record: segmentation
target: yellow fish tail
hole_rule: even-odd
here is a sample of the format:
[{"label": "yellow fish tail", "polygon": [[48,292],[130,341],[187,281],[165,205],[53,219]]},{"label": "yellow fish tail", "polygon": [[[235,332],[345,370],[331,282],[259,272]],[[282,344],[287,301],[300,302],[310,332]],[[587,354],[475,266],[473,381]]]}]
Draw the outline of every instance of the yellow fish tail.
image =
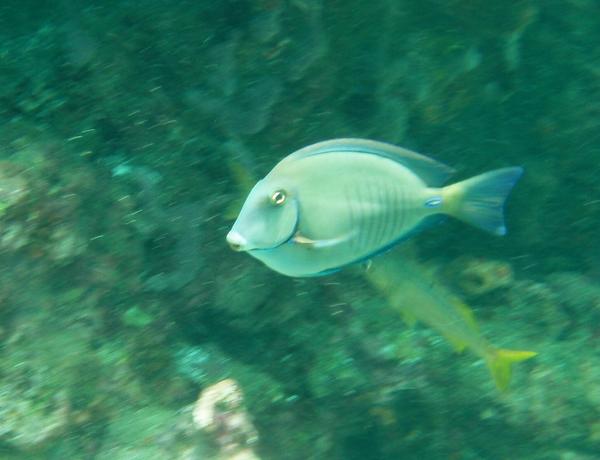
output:
[{"label": "yellow fish tail", "polygon": [[504,349],[492,349],[486,358],[486,362],[494,380],[497,388],[502,391],[506,390],[510,382],[512,372],[511,369],[513,363],[524,361],[537,355],[537,353],[532,351],[527,351]]}]

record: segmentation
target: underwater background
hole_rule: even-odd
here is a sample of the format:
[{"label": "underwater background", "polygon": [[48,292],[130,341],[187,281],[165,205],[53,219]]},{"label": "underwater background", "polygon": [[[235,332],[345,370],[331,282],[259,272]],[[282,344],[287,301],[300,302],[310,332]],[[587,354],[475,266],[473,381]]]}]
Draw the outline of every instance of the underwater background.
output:
[{"label": "underwater background", "polygon": [[[600,2],[593,0],[229,0],[47,1],[2,1],[0,18],[0,459],[221,460],[497,459],[600,460],[600,45]],[[427,291],[431,285],[449,305],[461,304],[477,317],[480,331],[494,346],[536,351],[539,355],[515,366],[509,388],[500,392],[479,356],[456,352],[440,332],[421,323],[409,326],[387,295],[367,280],[361,267],[322,278],[291,279],[275,273],[249,256],[230,251],[224,239],[249,188],[284,156],[310,143],[338,137],[362,137],[394,143],[428,155],[456,168],[458,180],[495,168],[520,165],[526,172],[510,196],[506,210],[508,234],[500,239],[451,219],[412,238],[390,254],[413,265]]]}]

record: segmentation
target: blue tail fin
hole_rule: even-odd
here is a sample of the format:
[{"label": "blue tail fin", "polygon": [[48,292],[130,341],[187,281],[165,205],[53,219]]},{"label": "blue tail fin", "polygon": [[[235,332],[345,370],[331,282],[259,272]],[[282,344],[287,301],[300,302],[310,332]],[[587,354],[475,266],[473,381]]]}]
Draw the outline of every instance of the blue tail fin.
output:
[{"label": "blue tail fin", "polygon": [[482,229],[497,235],[502,235],[506,234],[503,211],[505,201],[512,188],[524,172],[521,167],[509,167],[488,172],[444,188],[444,194],[448,199],[447,213],[451,215]]}]

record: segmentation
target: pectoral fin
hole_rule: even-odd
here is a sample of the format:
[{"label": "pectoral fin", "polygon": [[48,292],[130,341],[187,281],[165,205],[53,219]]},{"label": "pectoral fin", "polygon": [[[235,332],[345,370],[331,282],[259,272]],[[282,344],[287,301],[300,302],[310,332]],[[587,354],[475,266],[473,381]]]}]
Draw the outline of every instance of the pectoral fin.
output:
[{"label": "pectoral fin", "polygon": [[293,236],[292,240],[295,244],[306,245],[304,246],[315,248],[322,248],[334,246],[350,238],[351,233],[340,237],[329,239],[319,239],[315,240],[307,237],[298,232]]},{"label": "pectoral fin", "polygon": [[313,246],[316,242],[316,241],[309,238],[303,236],[299,233],[296,233],[292,239],[293,242],[297,244]]}]

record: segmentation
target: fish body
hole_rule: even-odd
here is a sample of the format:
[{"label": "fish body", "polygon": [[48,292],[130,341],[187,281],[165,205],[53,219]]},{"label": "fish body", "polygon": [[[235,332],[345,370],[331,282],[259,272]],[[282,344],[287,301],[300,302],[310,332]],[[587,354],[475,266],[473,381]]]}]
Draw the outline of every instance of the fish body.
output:
[{"label": "fish body", "polygon": [[429,216],[448,213],[497,234],[505,234],[502,209],[506,196],[522,172],[521,168],[504,168],[445,187],[441,186],[452,172],[451,168],[414,152],[384,143],[361,139],[337,139],[312,145],[293,153],[278,163],[265,178],[259,181],[250,192],[227,238],[233,249],[247,252],[277,272],[296,277],[325,275],[351,264],[369,259],[391,247],[414,232]]},{"label": "fish body", "polygon": [[412,324],[419,321],[435,330],[447,339],[458,352],[467,349],[485,361],[498,389],[504,390],[508,387],[511,377],[513,363],[533,358],[537,353],[530,351],[502,349],[495,347],[487,341],[478,328],[474,315],[470,309],[450,292],[422,269],[417,263],[405,258],[400,259],[389,256],[380,258],[366,271],[365,276],[375,289],[386,297],[391,307],[399,311],[407,323]]}]

